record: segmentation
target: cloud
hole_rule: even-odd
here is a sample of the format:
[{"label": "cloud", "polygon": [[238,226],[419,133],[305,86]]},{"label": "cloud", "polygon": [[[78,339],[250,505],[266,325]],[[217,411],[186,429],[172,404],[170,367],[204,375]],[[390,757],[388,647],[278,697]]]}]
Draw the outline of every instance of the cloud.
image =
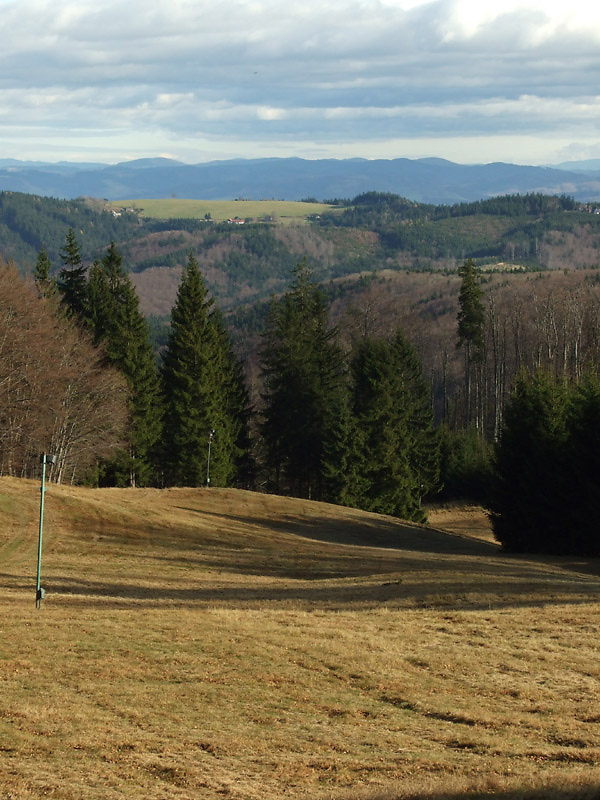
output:
[{"label": "cloud", "polygon": [[[48,131],[61,131],[71,153],[79,131],[94,132],[111,153],[118,139],[129,152],[137,137],[138,155],[153,155],[143,148],[154,147],[196,160],[216,146],[240,155],[287,153],[295,140],[299,155],[323,151],[335,156],[335,143],[353,148],[356,156],[402,156],[402,142],[426,141],[431,153],[442,155],[449,139],[465,139],[465,160],[472,158],[472,136],[498,147],[498,134],[538,138],[546,153],[564,150],[572,136],[578,148],[598,145],[600,11],[579,0],[564,5],[552,0],[504,0],[501,6],[474,0],[306,0],[301,4],[284,4],[271,0],[233,0],[226,7],[206,0],[173,0],[168,4],[137,0],[125,4],[98,0],[5,0],[0,3],[0,133],[6,153],[18,157],[43,157],[26,148],[37,148]],[[14,129],[28,132],[16,141]]]}]

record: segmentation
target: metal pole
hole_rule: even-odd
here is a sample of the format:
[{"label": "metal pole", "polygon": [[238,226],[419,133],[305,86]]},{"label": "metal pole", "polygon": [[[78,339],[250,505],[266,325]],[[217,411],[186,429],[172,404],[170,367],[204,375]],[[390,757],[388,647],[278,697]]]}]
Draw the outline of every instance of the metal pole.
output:
[{"label": "metal pole", "polygon": [[40,504],[39,529],[38,555],[37,570],[36,597],[36,608],[40,608],[41,599],[43,599],[44,593],[40,586],[41,572],[42,545],[43,529],[44,496],[45,492],[45,481],[46,459],[46,454],[44,453],[41,457],[42,468],[41,485],[40,491],[41,495]]},{"label": "metal pole", "polygon": [[214,433],[214,429],[209,432],[208,444],[207,467],[207,477],[206,484],[208,488],[210,485],[210,460],[211,446],[212,440]]}]

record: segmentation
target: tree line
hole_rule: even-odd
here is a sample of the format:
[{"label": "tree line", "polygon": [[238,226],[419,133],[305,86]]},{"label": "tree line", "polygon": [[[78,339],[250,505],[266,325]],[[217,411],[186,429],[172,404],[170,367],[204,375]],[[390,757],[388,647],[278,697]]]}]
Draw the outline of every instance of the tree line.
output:
[{"label": "tree line", "polygon": [[[111,242],[102,259],[86,266],[74,231],[69,229],[61,253],[62,267],[56,276],[45,249],[40,250],[35,270],[35,289],[16,276],[14,268],[3,266],[2,278],[7,287],[0,370],[8,397],[4,406],[4,430],[17,432],[2,443],[0,466],[3,474],[34,475],[39,451],[52,452],[58,457],[49,479],[84,481],[101,485],[134,486],[199,485],[205,475],[205,445],[212,430],[216,441],[212,466],[213,481],[224,486],[243,473],[246,455],[247,395],[240,366],[236,359],[221,316],[207,292],[196,261],[191,253],[181,280],[167,344],[159,361],[150,343],[148,324],[139,309],[138,297],[116,245]],[[20,355],[35,380],[26,373],[18,384],[11,373],[24,369],[19,362],[12,368],[13,349]],[[59,379],[66,381],[65,399],[57,398],[51,386]],[[45,324],[63,350],[52,350],[44,334]],[[45,322],[33,330],[30,319],[38,313]],[[71,413],[61,429],[58,423],[63,410]],[[89,430],[85,439],[77,430],[87,421]],[[11,414],[19,414],[20,425],[12,424]],[[26,340],[21,342],[14,332],[15,325]],[[63,352],[67,342],[72,342],[71,350]],[[68,404],[79,410],[77,419]]]},{"label": "tree line", "polygon": [[568,196],[549,196],[537,193],[503,196],[475,202],[438,205],[418,203],[390,193],[368,192],[338,203],[344,206],[343,212],[323,213],[313,224],[326,228],[356,228],[377,232],[385,256],[392,257],[398,253],[409,254],[428,267],[431,261],[464,259],[466,252],[479,259],[516,259],[532,268],[543,268],[547,259],[546,249],[542,245],[551,231],[559,233],[572,232],[586,228],[596,237],[600,228],[600,219]]},{"label": "tree line", "polygon": [[418,357],[400,328],[391,339],[360,337],[355,340],[349,353],[343,351],[338,340],[338,330],[328,324],[328,309],[324,293],[315,282],[305,261],[295,268],[291,289],[271,304],[264,329],[261,356],[263,375],[262,408],[260,427],[264,451],[263,464],[267,489],[347,505],[424,522],[423,498],[437,487],[439,473],[439,452],[429,392]]},{"label": "tree line", "polygon": [[[446,496],[483,500],[490,506],[498,539],[512,549],[595,552],[595,538],[586,522],[595,485],[593,442],[600,432],[600,390],[593,374],[599,337],[593,333],[591,301],[565,313],[561,333],[556,308],[546,297],[542,340],[534,347],[514,301],[508,310],[483,292],[481,271],[470,258],[461,267],[455,347],[463,353],[462,387],[436,404],[436,384],[424,379],[422,362],[401,327],[376,337],[365,324],[344,340],[330,320],[328,299],[305,261],[295,266],[289,291],[271,301],[265,313],[261,339],[259,385],[250,398],[242,364],[236,356],[222,316],[209,293],[193,253],[188,254],[164,347],[157,358],[128,272],[114,243],[90,267],[84,265],[76,236],[70,229],[61,252],[62,267],[56,276],[45,250],[39,252],[34,287],[18,279],[12,267],[2,267],[0,386],[2,401],[0,468],[3,474],[35,475],[39,451],[54,451],[59,458],[50,478],[120,486],[235,485],[339,503],[422,522],[426,517],[424,502],[442,489]],[[543,523],[536,540],[531,514],[547,520],[544,503],[562,527],[562,538]],[[577,498],[578,515],[569,516],[568,498]],[[576,533],[566,535],[568,518],[576,519]],[[589,455],[576,462],[585,437]],[[573,317],[581,336],[572,339]]]},{"label": "tree line", "polygon": [[[546,295],[542,307],[541,323],[537,320],[538,336],[528,340],[519,325],[513,360],[508,358],[508,332],[510,316],[500,313],[493,296],[488,297],[486,312],[478,267],[469,258],[459,272],[462,278],[459,304],[457,345],[464,350],[463,434],[447,437],[447,464],[453,460],[455,490],[478,493],[489,508],[495,536],[506,548],[519,552],[538,552],[600,556],[600,537],[597,531],[596,512],[600,463],[600,381],[598,375],[598,314],[600,307],[594,295],[569,297],[570,303],[558,303],[556,297]],[[522,317],[513,301],[512,312],[521,323]],[[462,468],[462,483],[456,480]]]},{"label": "tree line", "polygon": [[[437,443],[429,394],[416,353],[399,329],[391,341],[361,338],[348,354],[341,349],[336,328],[328,324],[328,303],[305,261],[295,268],[290,290],[272,302],[266,316],[261,353],[262,387],[256,406],[251,408],[242,365],[237,359],[222,316],[208,292],[196,260],[191,252],[181,280],[165,346],[158,359],[150,344],[148,326],[139,309],[138,299],[115,243],[110,244],[101,260],[85,266],[75,233],[70,228],[61,252],[62,267],[55,276],[47,253],[41,249],[35,269],[36,308],[61,329],[67,330],[96,376],[109,376],[118,388],[108,396],[119,409],[103,415],[104,397],[92,383],[69,388],[83,408],[94,407],[112,428],[97,426],[86,446],[86,458],[75,439],[63,447],[47,430],[56,403],[36,418],[35,432],[23,422],[19,460],[14,447],[3,448],[1,466],[3,474],[35,475],[38,451],[56,451],[57,464],[50,478],[119,486],[220,485],[248,486],[351,505],[414,519],[425,519],[421,500],[437,483],[439,468]],[[31,402],[32,416],[43,407],[43,370],[38,375],[40,407]],[[57,355],[45,350],[50,370],[57,370]],[[31,298],[32,287],[18,281],[19,289]],[[45,351],[40,335],[33,337]]]}]

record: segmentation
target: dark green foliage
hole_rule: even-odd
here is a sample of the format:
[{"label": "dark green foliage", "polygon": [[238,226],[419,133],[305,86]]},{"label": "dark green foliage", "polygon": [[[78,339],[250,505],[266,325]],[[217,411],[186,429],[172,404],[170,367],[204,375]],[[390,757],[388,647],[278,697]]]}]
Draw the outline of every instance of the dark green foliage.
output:
[{"label": "dark green foliage", "polygon": [[505,422],[496,451],[494,477],[490,504],[495,536],[506,548],[520,552],[537,552],[600,555],[600,537],[596,526],[598,488],[600,431],[600,388],[596,379],[591,379],[578,386],[566,386],[542,373],[533,377],[521,376],[505,410]]},{"label": "dark green foliage", "polygon": [[465,501],[487,506],[492,465],[492,448],[474,427],[463,430],[454,431],[444,425],[439,428],[440,436],[440,454],[441,458],[440,475],[442,488],[438,498],[444,501]]},{"label": "dark green foliage", "polygon": [[425,521],[425,514],[421,504],[422,498],[437,488],[439,477],[439,457],[437,435],[434,428],[428,388],[423,379],[421,366],[414,350],[399,329],[391,342],[366,338],[357,343],[352,356],[352,409],[357,431],[360,479],[356,484],[356,491],[352,504],[362,508],[416,521]]},{"label": "dark green foliage", "polygon": [[56,279],[51,276],[52,266],[46,249],[42,246],[38,254],[34,271],[34,279],[40,296],[45,298],[55,295],[57,291]]},{"label": "dark green foliage", "polygon": [[170,315],[149,315],[146,319],[149,329],[149,336],[154,352],[158,354],[166,345],[168,337],[170,321]]},{"label": "dark green foliage", "polygon": [[470,352],[471,360],[480,358],[484,343],[484,333],[485,313],[482,300],[483,292],[481,285],[481,275],[480,270],[472,259],[467,259],[459,269],[457,274],[462,278],[459,296],[458,329],[458,347],[466,347]]},{"label": "dark green foliage", "polygon": [[156,446],[161,430],[161,410],[158,372],[153,350],[150,343],[147,323],[139,310],[139,301],[130,279],[123,267],[123,259],[112,242],[101,263],[96,262],[91,268],[87,287],[88,295],[87,301],[88,315],[96,344],[103,343],[108,361],[119,369],[126,377],[130,389],[129,402],[130,425],[128,432],[128,447],[118,455],[116,459],[104,467],[104,481],[120,485],[143,486],[156,482]]},{"label": "dark green foliage", "polygon": [[267,319],[263,339],[262,355],[265,405],[262,428],[270,485],[277,491],[285,491],[297,496],[334,499],[342,491],[336,481],[334,461],[341,458],[344,434],[341,430],[343,405],[340,395],[343,391],[344,371],[342,353],[336,341],[337,331],[328,325],[328,309],[323,295],[304,261],[294,271],[292,287],[279,301],[273,301]]},{"label": "dark green foliage", "polygon": [[242,455],[240,444],[244,439],[243,432],[246,397],[240,372],[220,315],[208,293],[195,258],[190,254],[179,288],[176,303],[172,311],[170,332],[164,356],[162,373],[165,401],[164,463],[166,482],[172,485],[203,485],[207,480],[208,435],[214,430],[211,442],[210,483],[219,486],[229,485],[235,478]]},{"label": "dark green foliage", "polygon": [[97,345],[108,337],[109,333],[114,327],[111,320],[112,300],[111,290],[108,277],[101,263],[95,260],[89,271],[87,285],[87,306],[89,322],[94,335],[94,344]]},{"label": "dark green foliage", "polygon": [[101,201],[75,200],[62,200],[8,191],[0,192],[0,255],[7,259],[13,260],[28,271],[33,267],[37,254],[44,245],[52,262],[58,263],[60,250],[64,244],[65,231],[70,228],[76,231],[82,246],[82,255],[85,261],[91,261],[110,240],[120,241],[138,236],[146,229],[151,228],[151,223],[145,220],[141,221],[136,214],[129,213],[116,217],[108,210],[103,210]]},{"label": "dark green foliage", "polygon": [[351,387],[347,383],[341,351],[336,343],[336,331],[327,324],[327,307],[323,293],[314,282],[304,263],[296,268],[292,289],[272,305],[264,335],[263,366],[265,410],[262,429],[271,484],[275,490],[345,504],[423,522],[425,515],[421,503],[423,497],[437,488],[439,472],[438,444],[428,392],[416,353],[399,330],[391,342],[363,338],[354,348],[351,364]]},{"label": "dark green foliage", "polygon": [[339,389],[333,393],[327,427],[323,443],[321,464],[322,470],[322,500],[349,506],[355,505],[355,498],[359,496],[362,477],[360,471],[360,437],[356,421],[352,414],[348,393]]},{"label": "dark green foliage", "polygon": [[58,287],[61,296],[61,300],[68,314],[83,320],[87,317],[87,288],[86,269],[83,263],[79,243],[72,228],[69,228],[66,237],[65,244],[59,255],[64,265],[59,274]]},{"label": "dark green foliage", "polygon": [[472,259],[467,259],[457,272],[462,280],[459,294],[458,329],[458,336],[457,347],[464,347],[465,359],[465,428],[470,425],[475,411],[472,399],[474,371],[478,363],[482,361],[484,348],[485,311],[483,306],[480,270]]},{"label": "dark green foliage", "polygon": [[478,259],[497,258],[507,251],[524,263],[535,265],[538,259],[538,240],[549,230],[571,230],[582,225],[600,228],[600,221],[578,208],[578,204],[570,197],[556,197],[539,194],[511,195],[476,202],[437,206],[414,202],[392,194],[368,192],[343,203],[347,208],[341,213],[324,213],[312,223],[322,227],[354,227],[375,231],[389,255],[401,249],[423,259],[464,259],[465,252]]},{"label": "dark green foliage", "polygon": [[570,502],[565,522],[569,535],[569,551],[593,555],[600,555],[600,532],[598,526],[598,498],[600,490],[600,384],[597,377],[590,377],[571,390],[566,418],[568,436],[566,456],[567,468],[564,478],[565,484],[565,492]]}]

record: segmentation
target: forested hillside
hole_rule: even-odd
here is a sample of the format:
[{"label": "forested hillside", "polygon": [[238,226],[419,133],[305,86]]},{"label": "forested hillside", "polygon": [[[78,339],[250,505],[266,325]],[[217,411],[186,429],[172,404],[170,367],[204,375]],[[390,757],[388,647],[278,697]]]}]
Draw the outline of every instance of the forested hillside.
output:
[{"label": "forested hillside", "polygon": [[0,193],[0,256],[15,263],[24,275],[32,271],[40,248],[45,247],[55,273],[61,267],[59,250],[69,227],[76,232],[85,262],[101,258],[111,240],[117,244],[129,271],[137,274],[135,280],[143,307],[157,314],[167,315],[174,301],[179,274],[192,250],[213,295],[227,308],[283,291],[294,265],[307,256],[319,280],[331,280],[389,269],[430,270],[455,270],[469,256],[482,265],[542,269],[595,267],[599,264],[600,218],[594,206],[577,204],[570,198],[539,195],[511,196],[473,203],[439,206],[416,203],[394,195],[370,193],[348,200],[337,200],[341,212],[314,215],[309,225],[283,226],[272,223],[230,224],[201,219],[147,219],[129,210],[117,217],[98,200],[62,201],[9,192]]},{"label": "forested hillside", "polygon": [[59,253],[69,227],[77,232],[84,257],[92,261],[111,241],[121,241],[133,238],[141,233],[142,225],[135,214],[127,214],[117,217],[104,208],[104,201],[86,199],[67,201],[8,191],[0,193],[0,256],[4,259],[13,262],[22,273],[31,272],[39,251],[44,246],[56,268],[60,264]]},{"label": "forested hillside", "polygon": [[[598,245],[600,230],[600,218],[594,206],[576,203],[572,198],[548,196],[539,194],[507,196],[481,201],[444,206],[419,204],[395,195],[367,193],[348,201],[338,201],[346,207],[342,214],[324,213],[315,223],[322,227],[340,227],[364,229],[376,233],[387,256],[398,259],[400,253],[415,259],[413,266],[425,267],[433,262],[469,257],[476,258],[485,263],[502,259],[535,268],[550,268],[556,265],[553,251],[568,240],[568,235],[593,239],[594,250]],[[589,265],[589,254],[584,255],[585,245],[582,241],[579,248],[570,247],[570,267]],[[595,255],[592,263],[599,263]]]}]

